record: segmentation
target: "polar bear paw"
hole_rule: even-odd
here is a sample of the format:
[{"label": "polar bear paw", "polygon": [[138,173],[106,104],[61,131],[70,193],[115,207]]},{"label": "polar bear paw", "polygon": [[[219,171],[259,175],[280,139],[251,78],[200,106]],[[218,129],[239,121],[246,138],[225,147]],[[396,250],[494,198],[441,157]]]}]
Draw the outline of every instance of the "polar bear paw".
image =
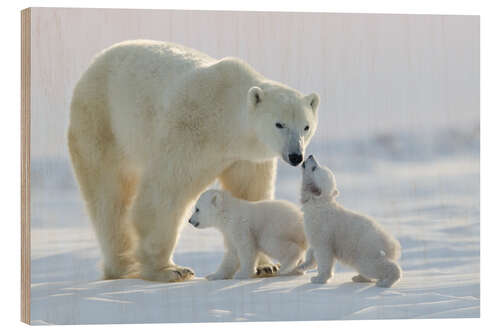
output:
[{"label": "polar bear paw", "polygon": [[278,275],[279,269],[280,269],[280,265],[279,263],[277,264],[271,264],[259,265],[256,270],[256,276],[259,277],[268,277]]},{"label": "polar bear paw", "polygon": [[316,276],[311,278],[311,283],[318,284],[323,284],[327,283],[327,282],[329,278],[327,277],[320,276]]},{"label": "polar bear paw", "polygon": [[381,279],[376,282],[376,286],[378,287],[385,288],[389,288],[393,286],[398,280],[399,279],[388,278],[384,278],[386,279]]},{"label": "polar bear paw", "polygon": [[194,278],[194,272],[190,268],[179,266],[169,266],[162,269],[154,271],[149,271],[143,272],[143,278],[147,280],[163,282],[180,282],[190,280]]},{"label": "polar bear paw", "polygon": [[219,280],[230,279],[230,277],[225,276],[222,274],[212,273],[214,274],[210,274],[205,277],[206,279],[211,281],[214,280]]},{"label": "polar bear paw", "polygon": [[352,281],[358,283],[367,283],[372,282],[372,280],[361,275],[361,274],[352,277]]}]

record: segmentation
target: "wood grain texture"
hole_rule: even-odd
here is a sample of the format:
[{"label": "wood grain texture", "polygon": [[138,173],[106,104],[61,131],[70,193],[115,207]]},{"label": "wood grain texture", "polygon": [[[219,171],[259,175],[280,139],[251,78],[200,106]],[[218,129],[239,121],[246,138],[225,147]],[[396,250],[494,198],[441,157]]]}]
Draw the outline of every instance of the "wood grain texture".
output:
[{"label": "wood grain texture", "polygon": [[30,244],[31,237],[30,236],[30,135],[31,119],[30,115],[31,99],[31,11],[29,7],[21,12],[21,55],[22,59],[21,64],[21,321],[28,324],[30,323],[30,260],[31,255]]},{"label": "wood grain texture", "polygon": [[[328,151],[331,143],[338,139],[383,133],[391,144],[393,130],[425,130],[429,125],[474,127],[479,120],[479,17],[466,16],[355,14],[157,10],[41,8],[22,10],[22,138],[22,201],[22,299],[21,320],[27,324],[113,322],[102,309],[108,305],[94,289],[79,289],[71,299],[52,297],[58,295],[69,296],[66,287],[98,279],[96,259],[98,249],[71,169],[66,142],[70,103],[74,86],[97,53],[117,42],[133,39],[151,39],[175,42],[201,51],[215,58],[230,56],[241,58],[267,77],[284,83],[305,93],[316,92],[321,96],[320,123],[310,150]],[[173,320],[182,320],[183,307],[168,307]],[[115,322],[126,322],[132,317],[124,310],[115,312]],[[356,175],[354,183],[344,182],[343,198],[349,198],[349,189],[360,183]],[[377,195],[369,203],[386,208],[386,197]],[[72,252],[60,253],[69,247],[78,254],[91,252],[94,257],[82,259]],[[193,267],[204,267],[205,257],[193,259]],[[164,294],[157,293],[162,299],[175,293],[168,284]],[[368,154],[363,147],[352,154],[361,157]],[[284,183],[282,189],[296,189],[295,183]],[[181,294],[191,295],[192,289],[179,289]],[[63,282],[62,287],[53,285],[54,281]],[[243,308],[242,303],[235,301],[236,306]],[[148,300],[148,306],[158,305]]]}]

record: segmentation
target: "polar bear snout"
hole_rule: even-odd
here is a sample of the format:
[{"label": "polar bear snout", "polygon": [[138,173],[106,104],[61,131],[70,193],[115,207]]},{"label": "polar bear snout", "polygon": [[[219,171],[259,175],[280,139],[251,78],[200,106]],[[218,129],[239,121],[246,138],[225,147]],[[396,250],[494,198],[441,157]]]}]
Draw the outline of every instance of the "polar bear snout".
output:
[{"label": "polar bear snout", "polygon": [[[281,155],[284,161],[294,167],[298,166],[303,162],[304,158],[304,154],[306,145],[305,141],[304,136],[297,131],[286,127],[282,129],[281,128],[280,132],[285,132],[282,134],[286,137],[284,145],[281,150]],[[283,126],[290,126],[288,125],[280,125]]]},{"label": "polar bear snout", "polygon": [[295,167],[299,165],[303,162],[303,154],[300,149],[296,151],[294,150],[291,152],[285,151],[282,155],[282,159],[287,163],[292,166]]},{"label": "polar bear snout", "polygon": [[300,154],[296,153],[292,153],[288,155],[288,159],[290,163],[292,166],[296,166],[300,164],[303,160],[303,156],[300,152]]},{"label": "polar bear snout", "polygon": [[303,167],[304,171],[315,171],[312,169],[318,166],[319,165],[312,154],[308,156],[308,157],[302,164],[302,169]]},{"label": "polar bear snout", "polygon": [[309,155],[302,165],[303,169],[302,194],[302,203],[306,203],[311,196],[316,197],[323,197],[333,199],[337,197],[339,193],[338,189],[336,187],[336,181],[332,171],[325,166],[321,166],[316,160],[313,155]]},{"label": "polar bear snout", "polygon": [[314,155],[310,154],[312,155],[309,155],[305,163],[307,162],[309,164],[316,165],[318,164],[315,158],[314,159]]},{"label": "polar bear snout", "polygon": [[188,220],[189,223],[195,227],[197,227],[201,224],[199,222],[194,220],[191,218]]}]

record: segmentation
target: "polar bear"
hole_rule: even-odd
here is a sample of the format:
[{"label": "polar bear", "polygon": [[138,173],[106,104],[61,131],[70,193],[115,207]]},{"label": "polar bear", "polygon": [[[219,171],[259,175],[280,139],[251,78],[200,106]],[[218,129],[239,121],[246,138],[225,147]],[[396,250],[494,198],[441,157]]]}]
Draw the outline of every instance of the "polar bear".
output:
[{"label": "polar bear", "polygon": [[[101,248],[104,278],[140,277],[144,279],[170,282],[193,278],[193,271],[173,263],[172,256],[183,218],[194,201],[216,179],[236,197],[248,200],[273,199],[277,156],[294,167],[302,162],[304,152],[316,129],[319,98],[315,92],[306,96],[293,89],[264,77],[244,62],[235,58],[214,59],[204,54],[180,45],[157,41],[137,40],[118,43],[98,54],[75,87],[72,98],[68,142],[73,167]],[[262,258],[260,265],[270,264],[269,258]]]},{"label": "polar bear", "polygon": [[280,275],[297,274],[296,268],[303,260],[304,254],[307,247],[303,223],[303,215],[300,208],[287,201],[277,200],[267,200],[252,202],[232,197],[227,191],[215,190],[208,190],[201,195],[195,207],[195,211],[189,221],[194,227],[202,229],[215,226],[222,234],[224,239],[225,251],[223,261],[216,272],[206,277],[208,280],[229,279],[233,277],[237,279],[247,279],[256,275],[256,261],[259,254],[263,253],[279,261],[281,266]]},{"label": "polar bear", "polygon": [[314,265],[314,260],[317,260],[318,274],[310,280],[314,283],[326,283],[332,275],[333,268],[336,260],[355,268],[360,274],[352,278],[354,282],[371,282],[371,279],[376,279],[378,287],[390,287],[401,278],[402,272],[396,261],[400,256],[400,245],[398,241],[384,231],[380,225],[370,218],[346,209],[335,201],[339,193],[333,173],[326,167],[319,165],[312,155],[302,164],[303,170],[303,177],[301,195],[302,209],[304,213],[304,221],[306,236],[310,246],[304,263],[300,266],[298,270],[306,270]]}]

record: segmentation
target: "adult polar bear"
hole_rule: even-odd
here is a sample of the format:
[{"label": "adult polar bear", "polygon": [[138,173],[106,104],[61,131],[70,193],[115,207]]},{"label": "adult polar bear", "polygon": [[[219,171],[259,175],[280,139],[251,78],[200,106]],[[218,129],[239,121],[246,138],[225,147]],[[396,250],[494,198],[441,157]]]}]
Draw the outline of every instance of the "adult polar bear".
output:
[{"label": "adult polar bear", "polygon": [[[282,84],[267,79],[240,60],[232,58],[217,60],[194,50],[175,44],[153,41],[140,40],[123,42],[112,46],[98,55],[76,85],[72,99],[68,143],[74,169],[101,247],[104,278],[119,278],[137,276],[149,280],[172,282],[190,278],[195,274],[189,269],[175,265],[172,258],[181,223],[191,204],[214,180],[219,179],[223,187],[236,197],[249,200],[269,199],[273,197],[276,166],[276,157],[280,156],[288,163],[295,166],[301,163],[305,149],[316,129],[319,98],[315,93],[306,96]],[[263,256],[258,263],[266,265],[271,261]]]}]

